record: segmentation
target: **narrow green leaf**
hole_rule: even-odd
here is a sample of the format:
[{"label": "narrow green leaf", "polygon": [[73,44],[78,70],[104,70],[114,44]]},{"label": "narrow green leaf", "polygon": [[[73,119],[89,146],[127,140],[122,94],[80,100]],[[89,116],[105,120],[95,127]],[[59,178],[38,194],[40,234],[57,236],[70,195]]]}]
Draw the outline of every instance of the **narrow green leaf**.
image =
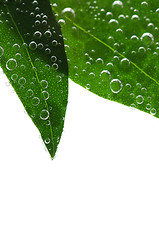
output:
[{"label": "narrow green leaf", "polygon": [[23,0],[9,0],[5,1],[0,1],[0,65],[8,78],[29,115],[36,126],[39,130],[43,140],[52,158],[54,157],[63,129],[65,115],[68,98],[68,69],[61,30],[59,25],[56,21],[51,9],[49,0],[37,0],[33,1]]},{"label": "narrow green leaf", "polygon": [[135,0],[124,1],[102,0],[96,1],[92,0],[88,1],[84,0],[56,0],[56,4],[51,0],[53,8],[62,27],[62,31],[65,38],[67,56],[70,61],[69,64],[70,78],[77,83],[94,93],[100,96],[126,105],[131,106],[151,114],[159,118],[159,82],[158,78],[159,74],[159,0],[150,0],[144,1],[140,0],[134,1]]}]

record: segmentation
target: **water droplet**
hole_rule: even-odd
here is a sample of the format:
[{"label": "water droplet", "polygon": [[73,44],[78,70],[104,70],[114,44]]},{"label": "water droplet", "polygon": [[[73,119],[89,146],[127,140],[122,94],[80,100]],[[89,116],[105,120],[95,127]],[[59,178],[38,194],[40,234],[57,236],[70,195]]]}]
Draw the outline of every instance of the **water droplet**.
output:
[{"label": "water droplet", "polygon": [[50,38],[52,35],[52,34],[48,29],[44,34],[46,38]]},{"label": "water droplet", "polygon": [[147,45],[151,45],[154,41],[154,38],[152,34],[150,33],[144,33],[141,37],[142,42]]},{"label": "water droplet", "polygon": [[137,15],[133,15],[131,18],[131,20],[138,21],[140,20],[139,16]]},{"label": "water droplet", "polygon": [[17,74],[13,74],[12,73],[11,80],[15,82],[17,80],[18,76]]},{"label": "water droplet", "polygon": [[26,94],[28,98],[32,97],[34,94],[33,90],[32,89],[28,89],[30,90],[27,90]]},{"label": "water droplet", "polygon": [[21,77],[18,82],[20,85],[24,85],[26,83],[26,79],[23,77]]},{"label": "water droplet", "polygon": [[138,95],[136,98],[136,102],[139,104],[142,104],[144,101],[144,97],[142,95]]},{"label": "water droplet", "polygon": [[147,110],[150,110],[151,108],[151,104],[147,104],[146,107]]},{"label": "water droplet", "polygon": [[40,101],[41,100],[37,97],[34,97],[32,100],[32,105],[35,106],[39,105]]},{"label": "water droplet", "polygon": [[146,51],[147,50],[143,47],[140,47],[138,50],[139,53],[144,54]]},{"label": "water droplet", "polygon": [[113,93],[118,93],[122,90],[123,86],[121,81],[118,79],[113,79],[110,83],[110,88]]},{"label": "water droplet", "polygon": [[55,56],[51,56],[51,60],[52,62],[56,62],[57,61],[57,57]]},{"label": "water droplet", "polygon": [[86,84],[85,88],[88,90],[90,90],[90,84]]},{"label": "water droplet", "polygon": [[33,34],[34,38],[39,39],[41,38],[42,34],[40,31],[37,31]]},{"label": "water droplet", "polygon": [[33,42],[30,42],[29,47],[31,50],[35,50],[37,47],[37,43],[35,41],[31,41]]},{"label": "water droplet", "polygon": [[153,108],[150,110],[150,114],[154,116],[155,114],[156,116],[156,110],[157,109]]},{"label": "water droplet", "polygon": [[115,28],[116,27],[118,26],[119,22],[115,19],[111,19],[109,22],[109,24],[110,26]]},{"label": "water droplet", "polygon": [[75,12],[72,8],[65,8],[62,12],[62,14],[66,15],[68,17],[73,18],[71,17],[75,18],[76,17]]},{"label": "water droplet", "polygon": [[113,8],[115,9],[119,9],[123,8],[123,2],[121,1],[114,1],[112,5]]},{"label": "water droplet", "polygon": [[47,120],[49,117],[49,112],[46,110],[44,108],[41,112],[40,117],[42,120]]},{"label": "water droplet", "polygon": [[44,99],[44,100],[48,100],[49,98],[49,93],[47,91],[43,91],[42,94],[42,95]]},{"label": "water droplet", "polygon": [[14,70],[17,66],[17,61],[14,59],[12,58],[8,60],[6,64],[6,68],[9,70]]},{"label": "water droplet", "polygon": [[2,57],[4,53],[4,49],[0,46],[0,57]]},{"label": "water droplet", "polygon": [[122,67],[122,68],[126,69],[130,66],[130,62],[127,58],[123,58],[120,63]]},{"label": "water droplet", "polygon": [[107,70],[103,70],[100,74],[100,78],[105,81],[106,80],[107,80],[111,79],[111,75],[109,71]]},{"label": "water droplet", "polygon": [[45,80],[43,80],[40,82],[43,89],[46,89],[48,86],[48,82]]}]

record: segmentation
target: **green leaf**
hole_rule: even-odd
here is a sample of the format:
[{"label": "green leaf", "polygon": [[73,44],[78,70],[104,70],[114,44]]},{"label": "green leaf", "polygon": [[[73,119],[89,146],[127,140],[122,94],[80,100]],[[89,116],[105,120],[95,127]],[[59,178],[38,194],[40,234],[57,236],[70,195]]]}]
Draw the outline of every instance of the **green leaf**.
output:
[{"label": "green leaf", "polygon": [[132,0],[126,1],[101,0],[97,1],[92,0],[88,1],[84,0],[56,0],[56,4],[51,0],[53,9],[56,13],[58,20],[62,27],[62,31],[65,38],[65,43],[67,52],[67,56],[69,60],[69,76],[72,80],[96,94],[104,98],[111,100],[130,106],[159,117],[159,79],[158,81],[159,72],[159,4],[158,0],[136,1]]},{"label": "green leaf", "polygon": [[51,9],[49,0],[28,1],[28,0],[9,0],[5,1],[0,1],[0,65],[8,78],[30,117],[40,132],[42,138],[52,158],[54,157],[63,130],[65,114],[68,100],[68,69],[61,30],[59,25],[56,21]]}]

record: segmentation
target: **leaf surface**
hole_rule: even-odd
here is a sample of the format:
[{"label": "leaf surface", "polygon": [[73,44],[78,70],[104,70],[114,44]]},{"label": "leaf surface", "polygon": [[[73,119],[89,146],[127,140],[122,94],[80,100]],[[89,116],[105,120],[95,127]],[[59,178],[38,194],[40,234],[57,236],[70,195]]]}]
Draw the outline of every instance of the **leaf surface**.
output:
[{"label": "leaf surface", "polygon": [[55,1],[51,0],[53,9],[56,13],[58,20],[62,27],[62,31],[65,38],[65,45],[67,52],[67,56],[69,60],[69,76],[72,80],[94,93],[104,98],[130,106],[159,117],[159,55],[159,4],[158,0],[136,1],[132,0],[126,1],[101,0],[97,1],[91,0],[57,0]]},{"label": "leaf surface", "polygon": [[21,101],[25,109],[40,132],[42,138],[52,158],[54,157],[63,129],[68,96],[68,70],[67,61],[64,49],[63,39],[60,27],[56,21],[51,9],[49,0],[38,0],[34,1],[22,0],[8,0],[6,1],[0,1],[0,65],[5,73]]}]

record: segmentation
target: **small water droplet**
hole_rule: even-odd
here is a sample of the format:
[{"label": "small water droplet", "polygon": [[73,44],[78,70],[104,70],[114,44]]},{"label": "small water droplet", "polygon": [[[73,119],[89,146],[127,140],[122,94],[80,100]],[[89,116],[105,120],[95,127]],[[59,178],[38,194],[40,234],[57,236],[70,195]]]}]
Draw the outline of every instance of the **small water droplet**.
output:
[{"label": "small water droplet", "polygon": [[47,120],[49,117],[49,112],[46,110],[44,108],[41,112],[40,117],[42,120]]},{"label": "small water droplet", "polygon": [[147,45],[151,45],[154,41],[154,38],[152,34],[150,33],[144,33],[141,37],[142,42]]},{"label": "small water droplet", "polygon": [[110,88],[113,93],[118,93],[122,90],[123,86],[121,81],[118,79],[113,79],[110,83]]},{"label": "small water droplet", "polygon": [[14,70],[17,66],[17,61],[14,59],[13,58],[9,59],[6,63],[6,68],[9,70]]},{"label": "small water droplet", "polygon": [[136,102],[139,104],[142,104],[144,101],[144,97],[142,95],[138,95],[136,98]]}]

